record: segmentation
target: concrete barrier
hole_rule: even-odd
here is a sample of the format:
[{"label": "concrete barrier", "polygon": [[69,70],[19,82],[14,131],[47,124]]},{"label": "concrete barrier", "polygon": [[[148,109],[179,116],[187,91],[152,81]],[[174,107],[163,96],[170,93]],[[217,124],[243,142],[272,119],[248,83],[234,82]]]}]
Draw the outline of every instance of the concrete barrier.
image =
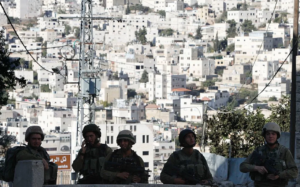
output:
[{"label": "concrete barrier", "polygon": [[15,171],[13,186],[14,187],[39,187],[43,186],[44,180],[44,168],[43,164],[41,160],[26,160],[22,161],[19,161],[16,166]]}]

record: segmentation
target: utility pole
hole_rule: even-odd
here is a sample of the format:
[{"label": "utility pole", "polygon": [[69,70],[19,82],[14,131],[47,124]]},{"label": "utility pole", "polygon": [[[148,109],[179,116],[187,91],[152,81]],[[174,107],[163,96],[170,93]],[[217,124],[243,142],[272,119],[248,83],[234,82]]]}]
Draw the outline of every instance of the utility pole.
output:
[{"label": "utility pole", "polygon": [[296,124],[298,127],[297,131],[298,130],[299,132],[300,122],[297,118],[297,112],[298,114],[300,113],[296,111],[296,109],[297,103],[299,107],[300,102],[296,102],[300,99],[298,95],[299,95],[300,91],[297,91],[297,86],[299,86],[300,82],[297,82],[297,79],[300,78],[300,66],[296,66],[296,62],[297,62],[296,58],[298,53],[298,29],[299,9],[299,0],[294,0],[294,9],[293,38],[293,43],[292,64],[292,79],[291,100],[291,104],[290,125],[290,150],[294,158],[295,158],[295,138]]},{"label": "utility pole", "polygon": [[95,54],[93,38],[93,19],[92,4],[92,0],[82,0],[81,7],[81,24],[80,41],[79,68],[79,79],[77,103],[77,134],[76,144],[77,146],[81,145],[82,140],[82,136],[81,134],[83,126],[95,122],[95,96],[99,95],[101,86],[100,75],[100,66],[95,68],[94,64],[94,60]]}]

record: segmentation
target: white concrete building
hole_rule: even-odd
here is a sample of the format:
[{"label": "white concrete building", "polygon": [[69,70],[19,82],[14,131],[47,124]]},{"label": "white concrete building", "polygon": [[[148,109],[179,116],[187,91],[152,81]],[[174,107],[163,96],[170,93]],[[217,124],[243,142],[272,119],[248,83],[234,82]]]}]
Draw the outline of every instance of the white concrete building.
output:
[{"label": "white concrete building", "polygon": [[9,8],[9,12],[10,16],[20,18],[20,19],[38,17],[40,14],[41,16],[42,1],[36,0],[26,0],[28,1],[20,0],[15,0],[15,5],[10,6]]},{"label": "white concrete building", "polygon": [[125,99],[116,99],[114,102],[113,109],[112,107],[113,116],[113,120],[116,122],[114,123],[118,123],[122,122],[122,119],[129,120],[135,120],[140,121],[144,119],[145,119],[145,107],[143,102],[138,96],[134,99],[132,99],[128,102],[127,103]]},{"label": "white concrete building", "polygon": [[226,106],[229,98],[230,97],[230,93],[226,91],[214,90],[208,90],[207,92],[201,93],[200,94],[199,98],[203,101],[207,102],[207,105],[212,108],[217,109],[221,108]]},{"label": "white concrete building", "polygon": [[253,67],[252,70],[252,74],[253,82],[259,83],[262,81],[270,80],[270,79],[274,74],[277,70],[279,66],[279,62],[277,61],[257,61]]},{"label": "white concrete building", "polygon": [[272,11],[270,10],[266,10],[253,9],[249,10],[234,10],[228,11],[228,20],[236,20],[234,21],[238,23],[242,23],[246,20],[251,20],[253,24],[257,26],[261,24],[262,23],[264,23],[271,19],[272,15]]},{"label": "white concrete building", "polygon": [[192,122],[203,123],[204,105],[204,104],[202,101],[193,99],[192,96],[188,96],[190,97],[184,97],[180,98],[180,116],[182,120],[188,121]]},{"label": "white concrete building", "polygon": [[14,73],[15,71],[15,76],[19,78],[20,78],[24,77],[27,82],[29,82],[33,83],[34,79],[33,75],[33,71],[23,70],[15,70]]},{"label": "white concrete building", "polygon": [[[258,96],[258,100],[269,100],[269,98],[274,96],[278,99],[277,100],[281,98],[283,96],[281,95],[286,95],[290,94],[290,91],[291,81],[283,77],[278,77],[274,78],[271,84]],[[269,80],[265,80],[258,83],[258,93],[260,93],[265,87],[269,82]]]}]

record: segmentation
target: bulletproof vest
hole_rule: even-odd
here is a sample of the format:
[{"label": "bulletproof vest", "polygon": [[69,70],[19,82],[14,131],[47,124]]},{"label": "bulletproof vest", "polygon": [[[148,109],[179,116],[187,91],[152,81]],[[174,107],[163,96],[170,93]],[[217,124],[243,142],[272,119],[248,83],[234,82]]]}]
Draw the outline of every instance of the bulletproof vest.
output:
[{"label": "bulletproof vest", "polygon": [[[267,145],[265,145],[263,146],[256,149],[256,150],[259,154],[263,156],[267,159],[271,159],[273,161],[271,162],[274,169],[275,170],[279,173],[286,169],[286,164],[284,160],[283,159],[285,155],[284,153],[285,149],[283,146],[279,145],[275,150],[269,151],[268,150]],[[250,172],[250,176],[252,180],[257,181],[267,181],[272,182],[265,177],[268,175],[263,175],[258,172]],[[276,179],[275,182],[276,180],[278,184],[278,182]],[[271,172],[269,171],[268,171],[269,173]],[[271,181],[273,182],[275,181]]]},{"label": "bulletproof vest", "polygon": [[191,175],[193,175],[195,178],[202,179],[204,178],[206,174],[208,169],[207,167],[207,163],[205,159],[201,153],[197,150],[193,150],[197,153],[195,153],[195,158],[187,159],[181,154],[180,155],[179,151],[174,152],[174,156],[176,159],[181,172],[184,170]]},{"label": "bulletproof vest", "polygon": [[[112,154],[110,160],[109,158],[109,162],[122,163],[126,163],[132,165],[140,166],[141,164],[139,158],[136,153],[136,152],[132,150],[132,156],[130,157],[123,158],[122,154],[120,154],[120,150],[115,150]],[[118,172],[120,172],[119,170]]]},{"label": "bulletproof vest", "polygon": [[100,177],[101,170],[104,164],[105,157],[107,156],[107,151],[106,153],[107,145],[105,144],[101,144],[99,147],[87,148],[84,158],[84,166],[80,173],[85,177]]}]

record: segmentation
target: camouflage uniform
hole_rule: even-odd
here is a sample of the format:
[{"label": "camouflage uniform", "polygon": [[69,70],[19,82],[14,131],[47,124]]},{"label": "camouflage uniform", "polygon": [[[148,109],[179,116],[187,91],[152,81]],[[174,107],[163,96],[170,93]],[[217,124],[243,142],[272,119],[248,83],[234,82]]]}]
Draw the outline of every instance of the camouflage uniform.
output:
[{"label": "camouflage uniform", "polygon": [[[121,160],[119,159],[124,159],[133,160],[134,164],[134,165],[145,168],[144,163],[141,157],[138,156],[133,150],[131,151],[132,153],[131,155],[127,157],[123,157],[122,151],[119,149],[117,149],[106,157],[104,166],[102,169],[101,173],[101,177],[106,180],[107,183],[112,184],[128,184],[133,183],[133,175],[129,173],[129,176],[127,180],[122,179],[117,177],[117,174],[123,171],[117,170],[119,169],[112,170],[108,170],[106,166],[107,162],[115,162],[117,163]],[[145,175],[141,177],[141,182],[139,183],[148,183],[148,177],[146,177]]]},{"label": "camouflage uniform", "polygon": [[[27,145],[25,149],[21,150],[16,156],[16,160],[17,162],[23,160],[41,160],[45,159],[47,162],[49,166],[49,169],[44,171],[44,184],[56,184],[57,172],[58,166],[55,164],[50,162],[50,157],[46,150],[42,147],[41,146],[36,150],[30,147],[30,145]],[[30,126],[26,131],[25,140],[28,141],[31,134],[41,134],[42,140],[44,139],[44,135],[41,128],[38,126]],[[55,179],[50,179],[53,178]]]},{"label": "camouflage uniform", "polygon": [[[197,150],[193,150],[193,152],[191,156],[186,155],[182,150],[180,150],[171,154],[160,175],[160,179],[162,183],[167,184],[175,184],[174,181],[175,178],[183,178],[183,177],[176,174],[175,168],[168,168],[168,165],[173,166],[178,168],[177,172],[180,171],[184,170],[185,168],[192,169],[196,176],[200,179],[199,184],[201,180],[212,180],[213,179],[211,174],[207,163],[203,155]],[[190,184],[189,182],[185,180],[186,184]],[[171,172],[173,169],[174,173]]]},{"label": "camouflage uniform", "polygon": [[[250,171],[250,176],[254,183],[255,187],[283,187],[287,185],[289,179],[296,178],[298,174],[298,170],[293,157],[291,153],[288,149],[281,145],[277,141],[275,145],[276,146],[271,149],[268,144],[262,145],[264,146],[259,147],[252,153],[249,156],[245,161],[241,163],[240,167],[240,171],[245,173]],[[261,158],[265,158],[272,161],[272,167],[278,174],[279,178],[275,180],[271,180],[267,178],[268,173],[264,174],[264,175],[255,170],[256,162],[259,161],[260,163],[260,159],[254,156],[252,156],[256,154],[262,156]],[[280,138],[281,132],[280,128],[278,124],[271,122],[265,124],[261,135],[265,138],[267,131],[272,131],[277,133],[277,139]],[[269,171],[269,174],[273,172]],[[276,176],[277,174],[272,173]]]},{"label": "camouflage uniform", "polygon": [[279,177],[277,180],[270,180],[266,178],[266,173],[265,175],[261,175],[261,174],[254,170],[255,165],[252,164],[251,157],[253,153],[240,165],[240,171],[245,173],[246,172],[250,172],[250,177],[251,175],[252,180],[254,180],[255,187],[283,187],[287,185],[289,179],[296,178],[298,174],[298,170],[292,155],[290,151],[286,148],[283,146],[278,144],[276,148],[271,150],[267,145],[262,146],[257,149],[260,152],[262,152],[263,156],[267,156],[267,157],[276,159],[279,158],[277,163],[282,162],[283,168],[281,172],[280,170]]},{"label": "camouflage uniform", "polygon": [[[91,148],[88,147],[85,153],[83,161],[80,157],[82,155],[78,154],[76,158],[73,162],[72,166],[75,171],[76,172],[80,172],[81,175],[83,175],[83,178],[78,181],[79,184],[100,184],[104,183],[100,175],[103,164],[106,156],[112,152],[111,148],[109,147],[105,144],[101,144],[99,147],[95,147]],[[81,148],[79,152],[80,153],[81,153]]]}]

